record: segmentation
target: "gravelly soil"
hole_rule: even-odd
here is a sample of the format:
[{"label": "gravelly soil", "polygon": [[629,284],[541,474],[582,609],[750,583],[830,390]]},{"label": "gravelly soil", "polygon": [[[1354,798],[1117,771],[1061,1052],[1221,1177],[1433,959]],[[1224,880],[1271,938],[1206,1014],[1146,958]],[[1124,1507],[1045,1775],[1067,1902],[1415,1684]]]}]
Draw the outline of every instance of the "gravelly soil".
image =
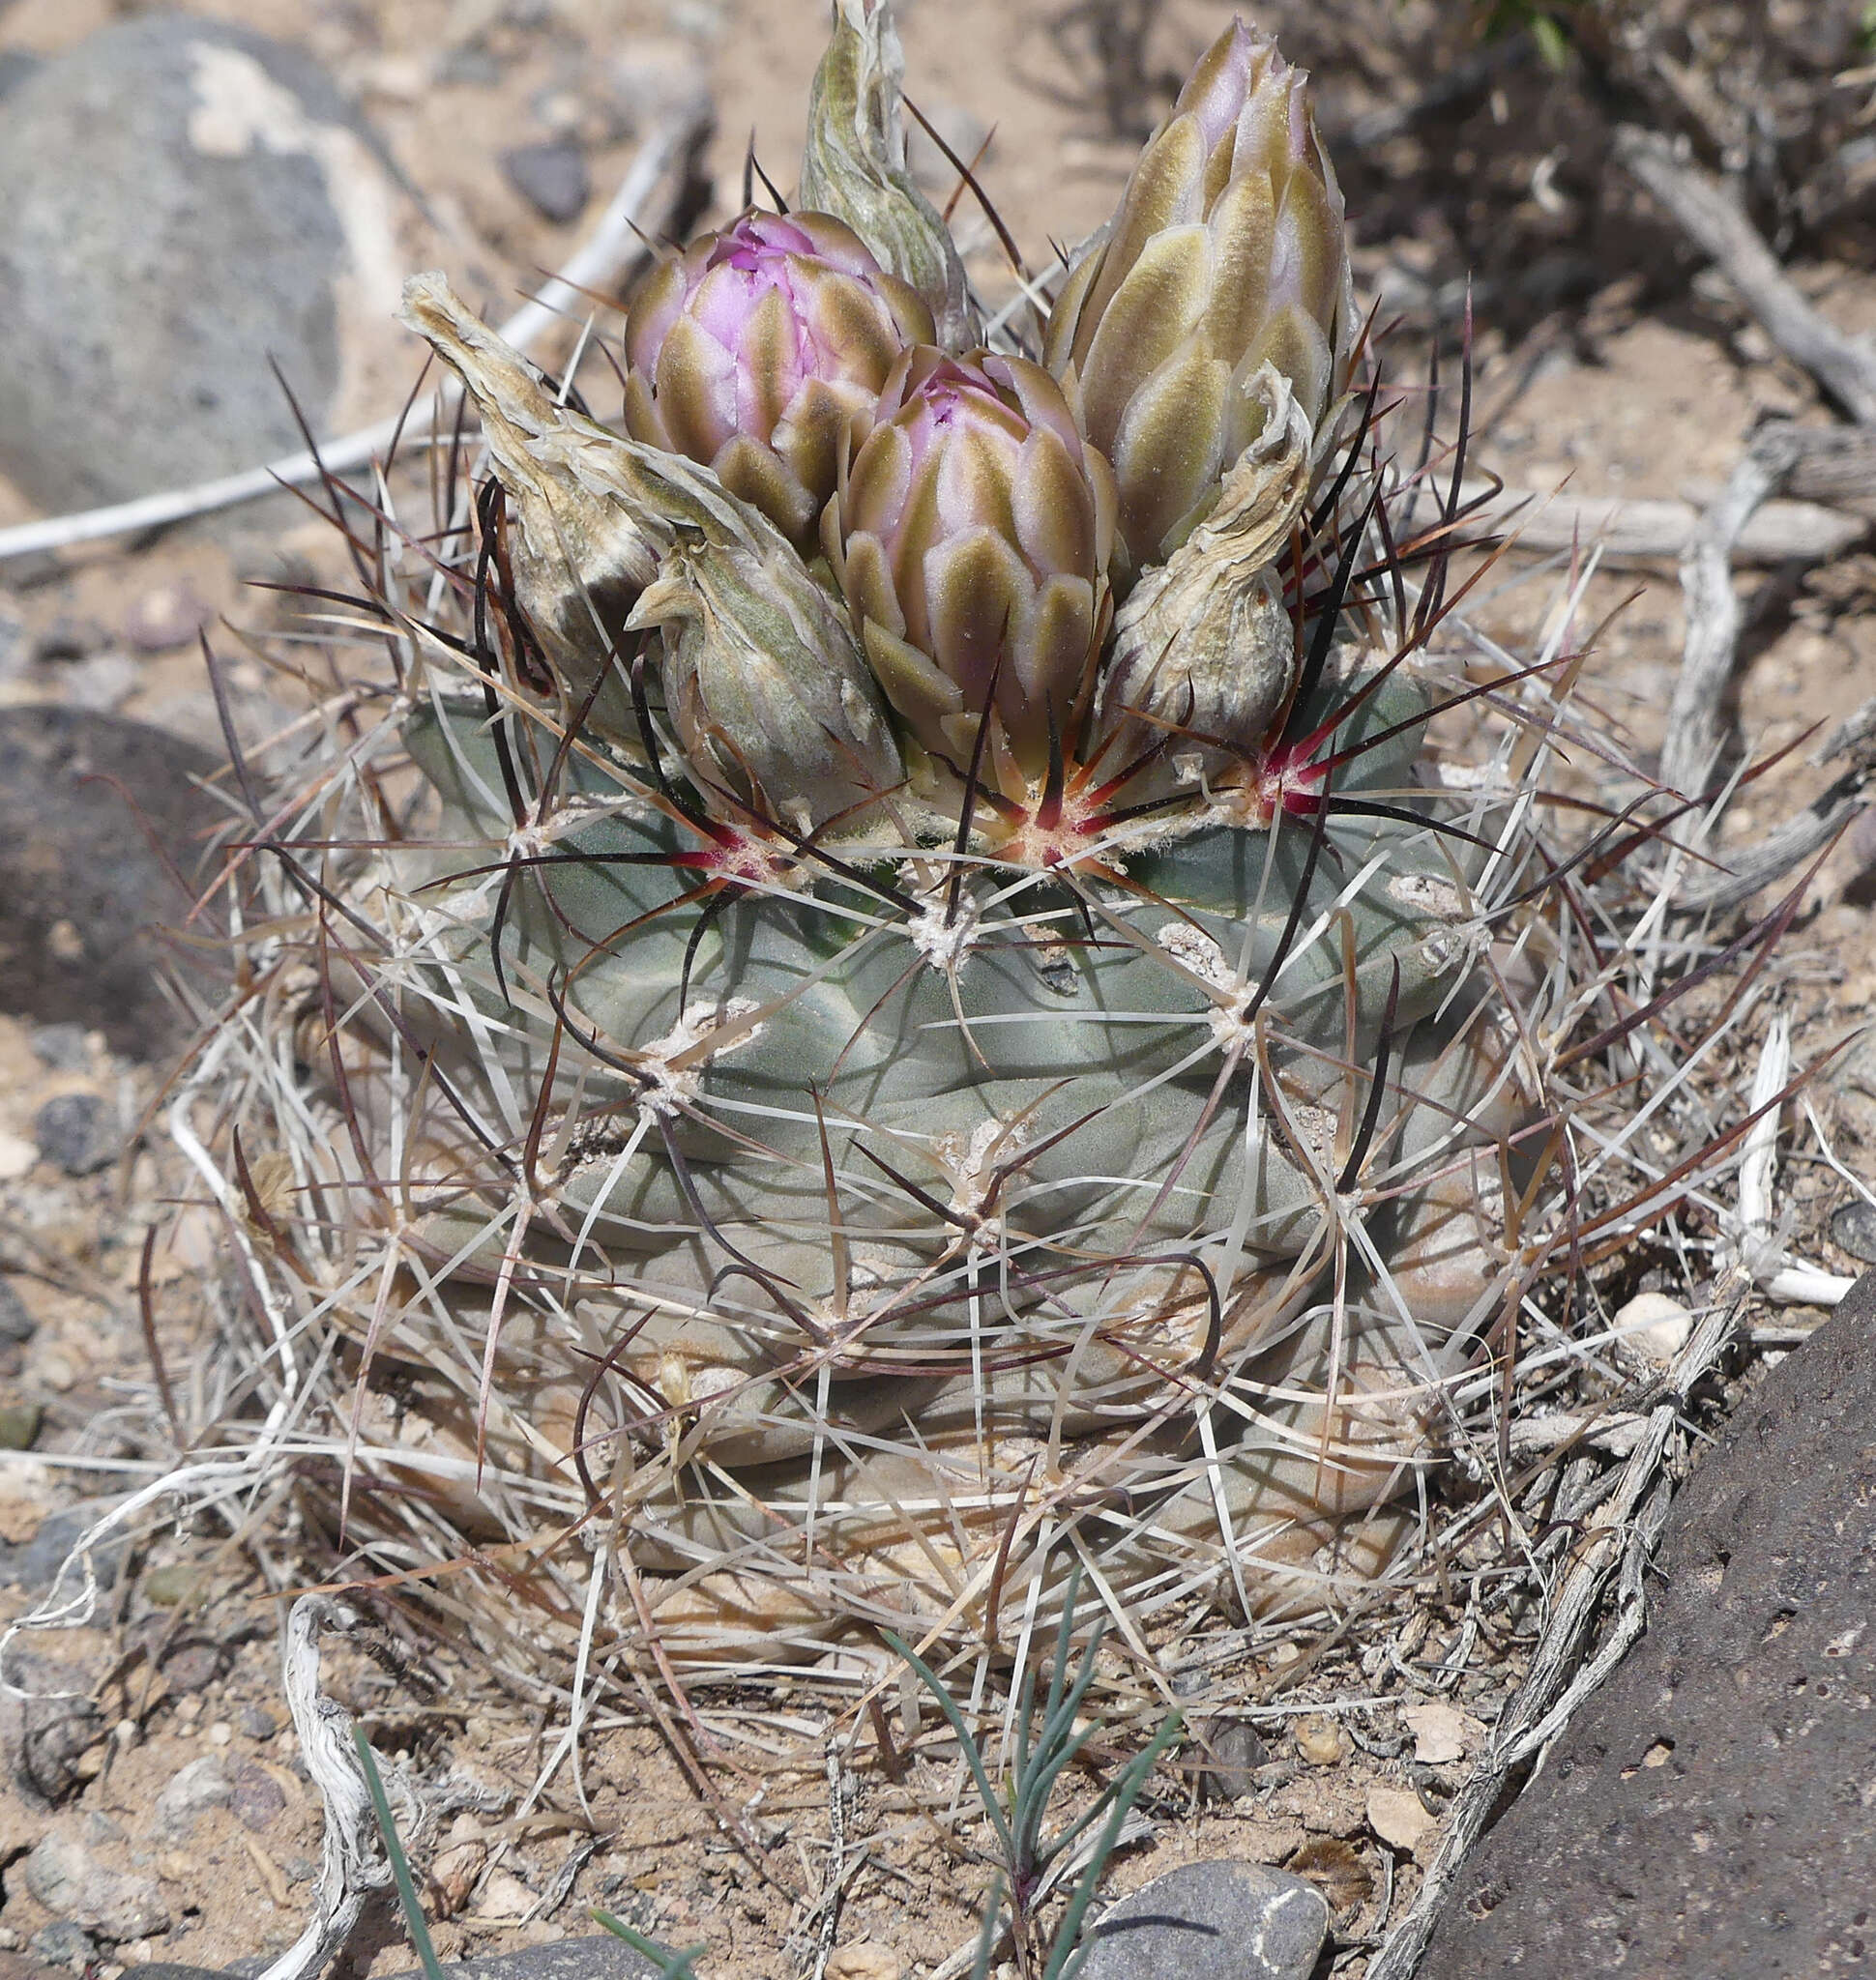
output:
[{"label": "gravelly soil", "polygon": [[[1,1946],[21,1947],[49,1917],[24,1890],[18,1857],[49,1830],[89,1831],[100,1863],[155,1875],[174,1923],[163,1936],[108,1950],[106,1966],[152,1956],[215,1965],[283,1947],[309,1903],[318,1823],[278,1703],[275,1604],[235,1550],[157,1527],[91,1629],[36,1638],[30,1654],[59,1661],[101,1701],[100,1735],[55,1762],[61,1805],[0,1788]],[[580,228],[543,223],[502,180],[495,153],[567,129],[582,136],[601,196],[632,152],[606,63],[623,51],[661,75],[700,67],[718,102],[717,213],[732,207],[748,132],[777,184],[794,177],[800,104],[822,32],[820,0],[567,0],[552,8],[439,0],[205,0],[202,10],[304,41],[364,102],[458,246],[452,272],[465,291],[511,295],[567,253]],[[501,1812],[447,1818],[431,1857],[444,1957],[556,1937],[597,1901],[673,1943],[705,1942],[718,1980],[758,1980],[803,1964],[806,1907],[732,1850],[655,1731],[600,1727],[585,1763],[586,1813],[563,1777],[535,1813],[516,1817],[558,1707],[541,1687],[463,1666],[445,1646],[425,1652],[442,1690],[428,1699],[353,1653],[337,1653],[337,1692],[366,1713],[381,1750],[488,1791]],[[1752,419],[1766,411],[1818,416],[1815,393],[1709,284],[1652,291],[1626,273],[1506,343],[1481,308],[1477,353],[1480,464],[1521,487],[1625,496],[1695,493],[1722,480]],[[44,1163],[0,1177],[0,1264],[39,1329],[5,1368],[5,1394],[44,1412],[34,1449],[0,1462],[0,1544],[24,1547],[51,1512],[124,1482],[102,1464],[134,1442],[152,1403],[137,1291],[143,1233],[186,1182],[154,1130],[113,1169],[75,1179]],[[979,173],[1031,256],[1088,232],[1112,204],[1129,157],[1075,89],[1046,11],[982,0],[915,0],[903,26],[914,96],[962,148],[996,128]],[[1250,1798],[1208,1805],[1176,1785],[1158,1806],[1159,1838],[1116,1866],[1121,1890],[1191,1857],[1227,1853],[1298,1866],[1328,1888],[1345,1939],[1372,1933],[1413,1889],[1432,1835],[1404,1848],[1376,1836],[1369,1792],[1406,1781],[1416,1742],[1399,1715],[1412,1691],[1359,1722],[1366,1752],[1322,1719],[1270,1726],[1271,1767]],[[1737,715],[1755,749],[1776,748],[1876,693],[1876,555],[1856,554],[1828,570],[1763,580]],[[872,1855],[850,1888],[839,1939],[893,1947],[910,1976],[971,1936],[984,1872],[927,1814],[958,1792],[954,1775],[923,1761],[902,1783],[865,1772],[846,1828]],[[263,625],[280,606],[238,582],[255,548],[185,532],[135,553],[109,547],[0,597],[32,637],[63,618],[118,628],[140,600],[181,582],[214,611]],[[727,1797],[776,1849],[775,1877],[818,1891],[829,1831],[827,1779],[799,1754],[819,1708],[786,1688],[724,1712]],[[1787,988],[1803,1053],[1814,1055],[1876,1010],[1869,847],[1853,836],[1818,870],[1788,948]],[[1611,720],[1649,742],[1675,672],[1683,620],[1672,571],[1598,577],[1590,617],[1643,586],[1605,638],[1592,679]],[[76,1066],[44,1063],[23,1012],[0,1011],[0,1154],[29,1139],[38,1108],[60,1092],[101,1093],[132,1136],[161,1096],[161,1074],[90,1043]],[[152,1310],[171,1381],[201,1382],[202,1318],[190,1287],[216,1253],[208,1220],[186,1213],[152,1264]],[[212,747],[219,734],[197,657],[187,650],[135,660],[115,708]],[[1850,1054],[1817,1090],[1818,1113],[1849,1166],[1868,1170],[1876,1145],[1876,1061]],[[154,1844],[142,1831],[158,1795],[187,1762],[220,1754],[249,1798],[201,1815],[192,1835]],[[19,0],[0,17],[0,47],[56,51],[127,10],[100,0]],[[1409,187],[1387,203],[1403,229],[1361,247],[1363,282],[1425,275],[1431,253]],[[1547,581],[1515,564],[1477,615],[1508,646],[1529,646],[1545,607]],[[1876,277],[1822,262],[1795,272],[1846,329],[1876,328]],[[1162,9],[1148,73],[1183,66],[1228,11],[1180,0]],[[1770,829],[1822,781],[1800,753],[1738,809],[1735,833]],[[1469,1753],[1511,1668],[1481,1665],[1452,1695]],[[1813,1234],[1846,1190],[1825,1167],[1790,1171],[1801,1231]],[[0,680],[0,702],[76,699],[74,677],[49,661]],[[228,639],[237,717],[256,734],[269,717],[263,677]],[[518,1924],[589,1831],[605,1840],[549,1916]],[[320,526],[290,523],[278,545],[312,575],[337,570]],[[1465,1755],[1421,1771],[1434,1807],[1460,1780]],[[1330,75],[1329,99],[1363,108],[1386,86]],[[1000,283],[987,227],[966,221],[975,271]],[[438,61],[485,23],[485,63]],[[386,1930],[372,1971],[408,1965],[399,1934]],[[1818,1237],[1809,1254],[1839,1271],[1857,1268]],[[1410,320],[1398,343],[1409,375],[1422,351]],[[19,1612],[31,1590],[0,1587],[0,1616]],[[1361,1675],[1348,1666],[1312,1694],[1328,1700]],[[1237,1674],[1268,1677],[1282,1645]],[[0,486],[0,524],[26,511]]]}]

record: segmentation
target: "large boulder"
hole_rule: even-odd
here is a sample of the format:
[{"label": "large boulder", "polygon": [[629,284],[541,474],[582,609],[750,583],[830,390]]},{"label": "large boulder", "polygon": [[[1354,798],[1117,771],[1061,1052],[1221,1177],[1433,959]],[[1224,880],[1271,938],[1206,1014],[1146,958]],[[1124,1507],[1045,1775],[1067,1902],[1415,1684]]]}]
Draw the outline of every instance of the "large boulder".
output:
[{"label": "large boulder", "polygon": [[0,469],[33,501],[53,511],[111,502],[252,466],[302,445],[271,356],[316,434],[347,429],[395,406],[414,368],[408,345],[392,322],[404,271],[433,259],[419,208],[368,130],[305,52],[227,23],[164,13],[108,28],[15,78],[0,122],[0,322],[6,325],[6,364],[0,366]]},{"label": "large boulder", "polygon": [[1479,1980],[1514,1970],[1524,1980],[1576,1980],[1583,1974],[1698,1975],[1710,1980],[1876,1969],[1876,1277],[1864,1277],[1835,1316],[1766,1379],[1683,1489],[1661,1542],[1646,1635],[1552,1749],[1544,1769],[1465,1865],[1420,1969],[1432,1980]]}]

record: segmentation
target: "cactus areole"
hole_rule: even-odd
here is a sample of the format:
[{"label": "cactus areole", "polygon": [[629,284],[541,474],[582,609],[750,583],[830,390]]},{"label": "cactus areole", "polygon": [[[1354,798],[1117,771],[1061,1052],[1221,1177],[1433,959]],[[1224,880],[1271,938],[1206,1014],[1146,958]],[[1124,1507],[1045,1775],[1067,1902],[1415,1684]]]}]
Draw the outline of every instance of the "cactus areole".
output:
[{"label": "cactus areole", "polygon": [[816,90],[809,189],[836,210],[752,214],[655,268],[630,311],[623,423],[572,410],[430,276],[411,281],[404,318],[465,381],[487,446],[472,552],[400,608],[400,747],[420,774],[422,832],[382,833],[342,871],[309,1104],[346,1119],[310,1177],[304,1299],[454,1392],[461,1524],[520,1535],[529,1464],[631,1563],[621,1629],[651,1620],[671,1655],[724,1669],[821,1655],[830,1637],[882,1626],[1000,1641],[1048,1608],[1071,1551],[1136,1617],[1200,1595],[1237,1612],[1316,1610],[1383,1566],[1520,1262],[1504,1205],[1534,1200],[1529,1080],[1498,990],[1510,812],[1450,798],[1426,769],[1435,681],[1384,529],[1391,480],[1359,393],[1341,201],[1295,71],[1239,24],[1207,54],[1032,352],[967,345],[984,321],[940,221],[903,175],[887,11],[845,0]]}]

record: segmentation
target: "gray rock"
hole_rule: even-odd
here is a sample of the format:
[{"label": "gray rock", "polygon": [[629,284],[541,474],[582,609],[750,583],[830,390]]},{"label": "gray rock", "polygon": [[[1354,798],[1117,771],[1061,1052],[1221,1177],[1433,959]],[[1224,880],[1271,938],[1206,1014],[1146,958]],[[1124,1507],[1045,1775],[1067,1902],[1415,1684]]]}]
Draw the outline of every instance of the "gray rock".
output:
[{"label": "gray rock", "polygon": [[77,1761],[107,1731],[104,1717],[89,1694],[94,1680],[90,1672],[15,1647],[7,1654],[7,1687],[0,1689],[0,1760],[4,1761],[7,1787],[32,1809],[44,1812],[63,1800],[79,1783]]},{"label": "gray rock", "polygon": [[0,1276],[0,1341],[21,1344],[31,1340],[38,1329],[38,1325],[26,1308],[10,1276]]},{"label": "gray rock", "polygon": [[162,1057],[189,1034],[152,974],[159,960],[181,962],[213,981],[214,966],[201,950],[160,946],[153,928],[188,914],[204,843],[230,814],[191,780],[213,775],[219,761],[206,752],[144,724],[50,706],[0,708],[0,1010],[103,1030],[113,1050],[145,1059]]},{"label": "gray rock", "polygon": [[30,649],[26,634],[24,622],[0,599],[0,684],[16,680],[22,675],[30,658]]},{"label": "gray rock", "polygon": [[[16,1587],[31,1594],[48,1590],[78,1538],[117,1501],[109,1497],[78,1502],[45,1518],[30,1540],[19,1544],[0,1543],[0,1586]],[[115,1530],[91,1550],[91,1561],[101,1588],[114,1586],[129,1545],[128,1535]],[[73,1591],[83,1584],[76,1564],[66,1583]]]},{"label": "gray rock", "polygon": [[1859,1199],[1838,1208],[1831,1217],[1829,1229],[1832,1241],[1850,1255],[1866,1264],[1876,1264],[1876,1208]]},{"label": "gray rock", "polygon": [[1328,1907],[1314,1886],[1283,1872],[1246,1862],[1222,1859],[1186,1865],[1159,1878],[1111,1907],[1099,1920],[1080,1980],[1304,1980],[1313,1967],[1330,1925]]},{"label": "gray rock", "polygon": [[157,1880],[151,1877],[106,1869],[75,1835],[56,1830],[44,1836],[25,1860],[25,1885],[39,1903],[109,1944],[167,1932],[171,1922]]},{"label": "gray rock", "polygon": [[267,361],[273,355],[314,429],[331,430],[341,402],[356,394],[365,347],[388,356],[397,348],[387,316],[405,256],[396,232],[412,202],[366,127],[306,53],[245,29],[167,12],[106,28],[40,66],[14,87],[0,130],[0,321],[7,325],[7,363],[0,370],[0,466],[31,499],[53,510],[105,503],[254,465],[301,447],[291,412]]},{"label": "gray rock", "polygon": [[7,49],[0,51],[0,101],[4,100],[21,86],[43,64],[43,59],[26,50]]},{"label": "gray rock", "polygon": [[157,1796],[152,1813],[151,1828],[157,1841],[179,1845],[190,1840],[201,1816],[212,1809],[229,1807],[236,1789],[229,1767],[220,1754],[211,1753],[186,1764],[168,1781]]},{"label": "gray rock", "polygon": [[81,1970],[98,1957],[98,1943],[76,1924],[68,1920],[56,1920],[34,1933],[28,1942],[32,1954],[48,1965]]},{"label": "gray rock", "polygon": [[278,1722],[273,1714],[261,1706],[249,1704],[241,1708],[236,1718],[236,1728],[244,1737],[262,1742],[272,1739],[279,1731]]},{"label": "gray rock", "polygon": [[[443,1964],[443,1972],[452,1980],[644,1980],[659,1973],[660,1968],[611,1933],[567,1938],[550,1944],[522,1948],[512,1953]],[[390,1980],[424,1980],[420,1973],[413,1971],[390,1976]]]},{"label": "gray rock", "polygon": [[121,1980],[227,1980],[224,1969],[211,1969],[185,1963],[152,1962],[127,1966]]},{"label": "gray rock", "polygon": [[500,160],[505,175],[511,184],[543,218],[558,224],[570,223],[583,212],[591,196],[591,180],[585,157],[577,143],[562,138],[503,151]]},{"label": "gray rock", "polygon": [[34,1118],[33,1137],[43,1155],[73,1177],[88,1176],[107,1166],[120,1150],[121,1142],[112,1114],[104,1099],[95,1092],[75,1092],[57,1095],[41,1105]]},{"label": "gray rock", "polygon": [[1531,1980],[1619,1971],[1700,1975],[1709,1980],[1871,1969],[1876,1956],[1876,1275],[1866,1275],[1816,1334],[1765,1378],[1682,1489],[1661,1543],[1645,1635],[1553,1747],[1543,1770],[1469,1859],[1436,1926],[1422,1970],[1448,1980],[1515,1971]]},{"label": "gray rock", "polygon": [[55,1071],[79,1072],[88,1069],[90,1063],[88,1035],[84,1026],[70,1020],[38,1026],[32,1033],[30,1042],[35,1055],[44,1066]]}]

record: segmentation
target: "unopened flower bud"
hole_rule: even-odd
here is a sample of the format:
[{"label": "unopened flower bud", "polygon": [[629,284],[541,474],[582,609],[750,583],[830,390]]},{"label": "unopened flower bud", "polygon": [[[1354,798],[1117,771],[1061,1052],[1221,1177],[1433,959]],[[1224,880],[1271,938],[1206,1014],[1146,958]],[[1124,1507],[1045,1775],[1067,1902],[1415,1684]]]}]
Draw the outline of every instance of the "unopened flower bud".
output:
[{"label": "unopened flower bud", "polygon": [[1235,21],[1205,55],[1134,168],[1108,232],[1070,273],[1047,325],[1044,361],[1069,389],[1089,438],[1109,456],[1120,491],[1122,537],[1133,568],[1164,560],[1205,516],[1224,475],[1261,429],[1262,406],[1250,387],[1266,362],[1287,378],[1313,431],[1345,385],[1355,320],[1341,196],[1306,103],[1306,74],[1285,64],[1272,41]]},{"label": "unopened flower bud", "polygon": [[935,320],[935,341],[947,351],[964,351],[977,341],[979,332],[960,258],[943,219],[916,185],[906,167],[904,135],[899,110],[903,57],[887,0],[836,0],[833,38],[813,82],[797,205],[843,219],[886,268],[921,294]]},{"label": "unopened flower bud", "polygon": [[1024,773],[1034,776],[1046,766],[1050,730],[1068,741],[1092,686],[1094,664],[1112,613],[1105,573],[1113,539],[1112,477],[1098,452],[1084,444],[1061,391],[1044,370],[1021,359],[981,352],[960,361],[926,347],[903,358],[882,395],[878,419],[823,523],[828,551],[867,655],[889,699],[923,748],[958,767],[968,764],[986,707],[998,736]]},{"label": "unopened flower bud", "polygon": [[864,430],[882,384],[902,350],[934,335],[930,313],[915,291],[887,272],[846,225],[822,213],[747,213],[723,232],[704,237],[653,270],[633,299],[627,322],[626,421],[632,437],[711,466],[726,489],[760,509],[799,548],[810,547],[856,420]]}]

